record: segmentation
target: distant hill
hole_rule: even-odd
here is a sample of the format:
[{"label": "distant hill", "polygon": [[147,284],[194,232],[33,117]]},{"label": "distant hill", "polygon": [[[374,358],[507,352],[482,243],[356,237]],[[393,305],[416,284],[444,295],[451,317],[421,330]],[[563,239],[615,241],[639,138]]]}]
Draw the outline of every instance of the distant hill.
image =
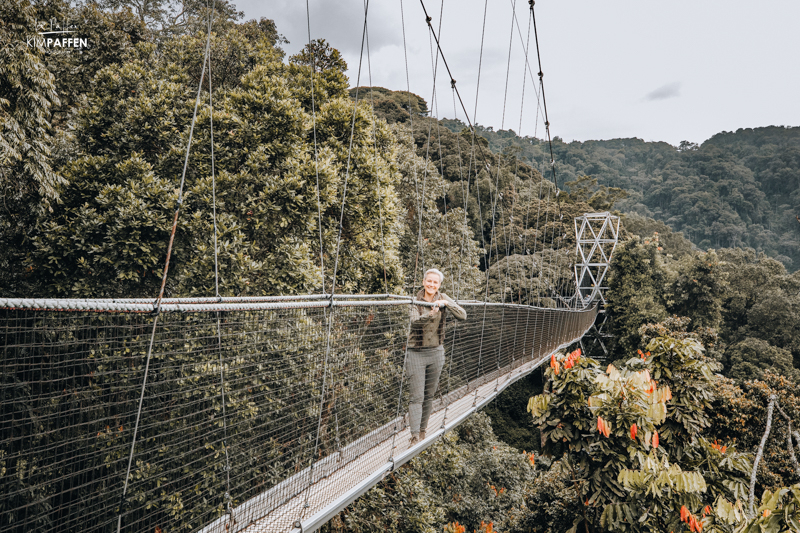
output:
[{"label": "distant hill", "polygon": [[[683,141],[677,148],[665,142],[648,142],[635,138],[565,143],[558,137],[553,138],[558,186],[569,189],[568,184],[584,174],[597,178],[601,185],[625,189],[630,196],[615,205],[621,212],[634,213],[663,222],[701,248],[750,247],[780,261],[791,271],[800,269],[800,191],[800,127],[771,126],[718,133],[700,145]],[[550,179],[549,154],[543,140],[531,136],[520,137],[512,130],[496,130],[478,125],[475,130],[486,140],[491,151],[498,154],[514,152],[521,159]],[[376,113],[391,122],[405,122],[409,106],[420,115],[427,115],[428,109],[425,99],[405,92],[374,88],[373,98]],[[461,120],[444,118],[439,123],[455,134],[467,127]]]},{"label": "distant hill", "polygon": [[[719,133],[700,145],[684,142],[677,147],[664,142],[646,142],[637,138],[566,143],[555,137],[554,146],[559,187],[585,174],[597,178],[602,185],[624,188],[630,194],[628,198],[617,203],[618,209],[663,221],[703,249],[726,247],[751,247],[781,261],[790,270],[800,269],[800,204],[800,127],[772,126]],[[519,150],[519,156],[547,176],[546,163],[550,160],[542,140],[531,137],[520,137],[510,130],[494,131],[490,128],[478,127],[479,134],[487,139],[493,151]],[[441,122],[453,131],[465,127],[461,121],[446,119]]]}]

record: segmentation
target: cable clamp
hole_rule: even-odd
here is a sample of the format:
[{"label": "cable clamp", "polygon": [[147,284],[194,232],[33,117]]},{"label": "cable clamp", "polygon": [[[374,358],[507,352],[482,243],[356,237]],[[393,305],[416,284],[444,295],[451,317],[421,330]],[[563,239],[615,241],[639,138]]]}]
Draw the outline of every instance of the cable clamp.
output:
[{"label": "cable clamp", "polygon": [[295,520],[294,524],[294,527],[300,529],[300,532],[303,533],[303,529],[302,524],[300,520]]},{"label": "cable clamp", "polygon": [[451,81],[451,88],[455,89],[456,84],[456,80],[451,78],[450,83]]},{"label": "cable clamp", "polygon": [[426,22],[429,26],[431,25],[432,17],[430,16],[426,16]]},{"label": "cable clamp", "polygon": [[528,0],[528,2],[532,9],[535,4],[535,0]]},{"label": "cable clamp", "polygon": [[541,71],[538,72],[538,76],[541,80],[543,77],[543,72]]}]

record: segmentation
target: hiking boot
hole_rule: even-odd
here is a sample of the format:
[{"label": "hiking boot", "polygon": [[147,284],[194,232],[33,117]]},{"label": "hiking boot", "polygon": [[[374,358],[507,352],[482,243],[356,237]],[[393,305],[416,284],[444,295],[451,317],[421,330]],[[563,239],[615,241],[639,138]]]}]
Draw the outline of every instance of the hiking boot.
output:
[{"label": "hiking boot", "polygon": [[425,440],[426,436],[426,432],[425,430],[421,430],[419,434],[419,439],[420,441]]},{"label": "hiking boot", "polygon": [[412,435],[409,441],[409,447],[416,445],[419,441],[419,435],[417,434],[412,434]]}]

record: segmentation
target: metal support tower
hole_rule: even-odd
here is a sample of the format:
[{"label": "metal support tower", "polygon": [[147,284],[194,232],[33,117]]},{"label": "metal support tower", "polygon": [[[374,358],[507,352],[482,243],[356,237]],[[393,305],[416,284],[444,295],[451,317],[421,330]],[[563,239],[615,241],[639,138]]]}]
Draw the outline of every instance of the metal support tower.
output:
[{"label": "metal support tower", "polygon": [[[575,265],[574,270],[577,290],[576,299],[585,306],[589,306],[594,300],[599,299],[601,304],[597,320],[591,329],[593,334],[592,345],[599,344],[606,356],[609,355],[603,339],[611,337],[604,330],[606,316],[603,308],[606,302],[603,294],[607,288],[604,284],[613,253],[617,245],[619,234],[619,217],[611,215],[608,211],[599,213],[588,213],[574,219],[576,233],[578,261]],[[580,345],[585,350],[582,340]]]},{"label": "metal support tower", "polygon": [[608,212],[588,213],[574,219],[577,242],[577,250],[578,260],[574,268],[578,300],[586,306],[596,299],[605,304],[604,292],[608,288],[603,285],[611,262],[611,258],[618,241],[620,219]]}]

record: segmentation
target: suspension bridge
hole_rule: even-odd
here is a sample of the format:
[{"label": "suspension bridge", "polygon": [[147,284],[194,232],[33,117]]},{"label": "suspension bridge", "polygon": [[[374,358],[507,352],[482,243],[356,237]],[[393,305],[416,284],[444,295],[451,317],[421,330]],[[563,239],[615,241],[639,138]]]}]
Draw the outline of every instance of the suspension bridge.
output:
[{"label": "suspension bridge", "polygon": [[[175,213],[159,297],[152,299],[52,299],[0,297],[0,532],[269,532],[312,532],[391,472],[402,466],[559,350],[579,341],[596,321],[604,277],[618,237],[618,219],[607,213],[588,213],[575,224],[578,247],[572,288],[549,281],[549,306],[490,301],[487,288],[484,301],[460,300],[468,315],[465,322],[448,321],[444,339],[445,357],[426,438],[411,445],[408,417],[409,394],[406,369],[412,305],[431,305],[400,294],[335,294],[342,220],[328,292],[312,295],[232,297],[216,297],[164,298],[171,249],[180,210],[180,200]],[[474,137],[474,129],[425,6],[421,3],[435,47],[434,80],[440,56]],[[537,104],[550,139],[540,59]],[[473,141],[467,179],[479,166]],[[498,201],[493,197],[489,216],[494,236]],[[183,171],[185,178],[195,123],[193,118]],[[550,143],[552,190],[557,191],[553,151]],[[210,18],[201,86],[206,70],[212,22]],[[214,253],[217,266],[216,202],[214,198]],[[365,2],[362,56],[367,32],[368,6]],[[341,200],[344,214],[350,153]],[[525,43],[525,76],[532,74]],[[535,22],[531,0],[528,34]],[[551,243],[564,242],[552,229]],[[488,266],[492,257],[492,246],[486,246]]]}]

